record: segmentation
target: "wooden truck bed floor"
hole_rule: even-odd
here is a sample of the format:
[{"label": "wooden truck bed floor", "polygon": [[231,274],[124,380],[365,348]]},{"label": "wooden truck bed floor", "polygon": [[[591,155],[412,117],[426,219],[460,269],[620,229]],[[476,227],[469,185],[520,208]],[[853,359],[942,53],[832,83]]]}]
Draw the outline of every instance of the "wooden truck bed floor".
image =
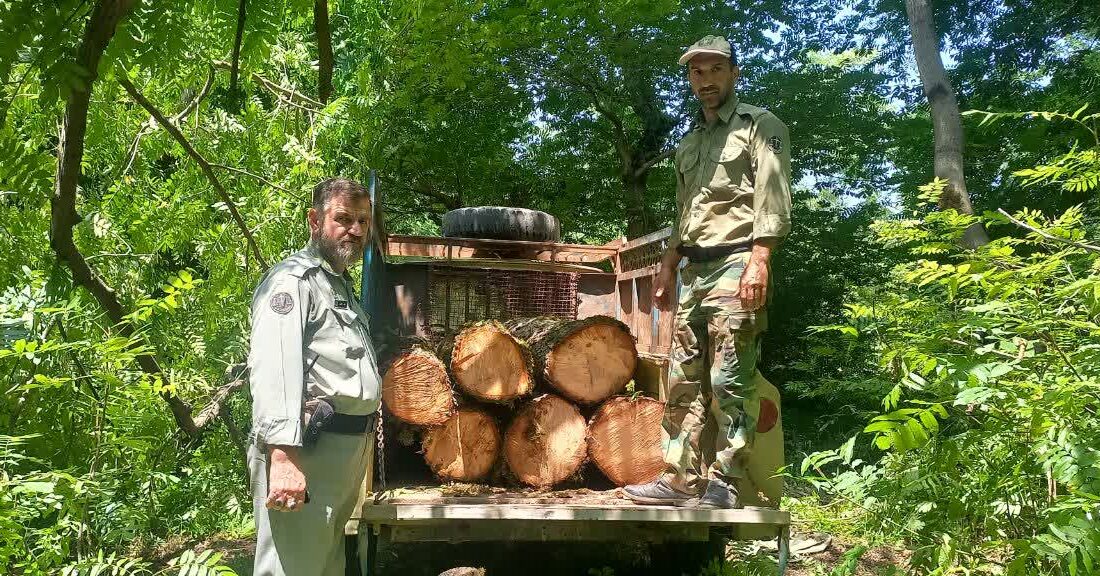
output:
[{"label": "wooden truck bed floor", "polygon": [[730,510],[708,510],[637,504],[623,498],[619,490],[596,491],[586,489],[553,491],[515,490],[481,487],[432,487],[400,488],[384,493],[377,500],[369,496],[352,521],[361,540],[360,550],[367,550],[362,567],[365,574],[376,574],[370,560],[379,548],[393,542],[470,542],[504,540],[519,541],[575,541],[582,540],[615,541],[638,539],[656,543],[683,541],[707,541],[713,529],[736,529],[750,527],[755,533],[779,540],[781,574],[787,564],[790,516],[786,511],[764,508],[750,508]]}]

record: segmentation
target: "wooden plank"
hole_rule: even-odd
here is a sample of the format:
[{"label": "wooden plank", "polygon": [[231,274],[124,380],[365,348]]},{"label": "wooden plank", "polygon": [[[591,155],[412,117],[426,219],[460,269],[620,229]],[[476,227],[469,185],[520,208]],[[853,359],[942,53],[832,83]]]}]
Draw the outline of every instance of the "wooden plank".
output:
[{"label": "wooden plank", "polygon": [[616,277],[613,273],[593,274],[579,274],[578,279],[577,299],[578,297],[577,318],[582,319],[597,315],[603,315],[615,317],[617,304],[616,285]]},{"label": "wooden plank", "polygon": [[613,541],[638,540],[651,542],[706,541],[709,537],[709,527],[704,524],[663,525],[650,523],[601,523],[574,521],[547,523],[524,520],[456,520],[445,523],[425,524],[401,524],[394,526],[391,533],[393,542],[431,542],[540,541]]},{"label": "wooden plank", "polygon": [[619,300],[619,308],[617,318],[629,327],[633,326],[635,308],[634,304],[633,281],[620,281],[616,283]]},{"label": "wooden plank", "polygon": [[505,254],[521,252],[533,259],[540,260],[576,262],[600,262],[614,257],[617,253],[617,248],[613,246],[597,246],[543,242],[458,238],[450,238],[427,236],[390,235],[387,240],[387,254],[391,256],[417,256],[437,258],[468,258],[488,252],[499,251]]},{"label": "wooden plank", "polygon": [[745,524],[790,525],[790,514],[785,511],[770,509],[706,509],[628,505],[623,506],[554,504],[550,505],[504,503],[486,504],[399,504],[384,500],[377,504],[367,502],[353,518],[370,523],[430,523],[459,520],[536,520],[542,522],[577,521],[678,523],[726,524],[730,525]]},{"label": "wooden plank", "polygon": [[652,289],[653,281],[653,276],[642,276],[634,280],[637,299],[637,310],[633,327],[639,351],[649,352],[654,344],[653,309]]},{"label": "wooden plank", "polygon": [[618,280],[623,281],[632,280],[638,278],[655,276],[659,270],[659,265],[653,265],[633,270],[622,272],[618,274]]},{"label": "wooden plank", "polygon": [[665,228],[629,241],[621,246],[620,251],[627,251],[644,245],[663,240],[668,239],[671,235],[672,230],[670,226]]}]

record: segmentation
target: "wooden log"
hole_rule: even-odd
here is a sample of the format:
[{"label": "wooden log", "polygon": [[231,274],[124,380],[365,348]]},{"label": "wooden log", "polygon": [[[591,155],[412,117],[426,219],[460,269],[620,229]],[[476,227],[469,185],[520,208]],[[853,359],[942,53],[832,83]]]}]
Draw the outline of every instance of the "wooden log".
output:
[{"label": "wooden log", "polygon": [[455,403],[453,391],[448,373],[444,364],[435,354],[421,347],[417,346],[397,355],[383,377],[382,388],[382,399],[388,413],[405,422],[416,425],[427,426],[443,424],[454,413]]},{"label": "wooden log", "polygon": [[518,413],[506,431],[504,450],[506,465],[518,479],[526,484],[541,488],[547,488],[566,479],[578,471],[586,456],[586,422],[576,406],[558,396],[547,394],[534,399]]},{"label": "wooden log", "polygon": [[534,389],[535,381],[531,371],[531,354],[526,344],[514,337],[506,327],[496,321],[486,321],[471,324],[462,329],[455,337],[450,352],[449,364],[458,389],[478,400],[493,402],[507,402],[528,394]]},{"label": "wooden log", "polygon": [[526,341],[530,345],[535,364],[535,374],[571,401],[583,404],[595,404],[623,391],[633,376],[637,363],[637,351],[635,341],[626,325],[609,316],[595,316],[580,320],[571,320],[549,317],[524,318],[509,321],[504,324],[512,334]]},{"label": "wooden log", "polygon": [[655,480],[666,468],[662,446],[662,423],[665,403],[649,397],[632,398],[618,395],[604,402],[590,420],[588,431],[588,456],[612,482],[619,486],[647,483]]},{"label": "wooden log", "polygon": [[436,475],[446,481],[474,481],[484,478],[491,471],[499,456],[501,443],[499,427],[494,419],[484,411],[474,407],[466,406],[458,409],[443,425],[429,428],[425,434],[422,445],[425,460]]}]

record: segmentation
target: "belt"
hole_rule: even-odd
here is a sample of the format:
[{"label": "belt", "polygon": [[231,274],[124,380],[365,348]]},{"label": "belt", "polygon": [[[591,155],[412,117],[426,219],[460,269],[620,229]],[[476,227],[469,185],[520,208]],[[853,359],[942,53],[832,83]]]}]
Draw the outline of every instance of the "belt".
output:
[{"label": "belt", "polygon": [[752,247],[752,241],[747,241],[740,243],[707,247],[680,245],[677,250],[681,255],[687,257],[692,263],[704,262],[726,257],[731,255],[750,251]]},{"label": "belt", "polygon": [[372,429],[377,418],[377,412],[366,415],[351,415],[339,413],[334,413],[331,418],[324,426],[324,431],[339,434],[362,434]]}]

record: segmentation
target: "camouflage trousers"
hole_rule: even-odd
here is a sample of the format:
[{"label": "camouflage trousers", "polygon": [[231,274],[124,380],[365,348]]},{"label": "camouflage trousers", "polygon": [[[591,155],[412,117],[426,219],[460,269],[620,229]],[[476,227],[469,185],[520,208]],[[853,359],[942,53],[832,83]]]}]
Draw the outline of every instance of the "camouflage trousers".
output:
[{"label": "camouflage trousers", "polygon": [[[759,410],[759,403],[753,378],[760,353],[760,336],[766,327],[766,311],[743,311],[739,296],[740,279],[749,254],[737,254],[722,260],[688,264],[682,271],[682,289],[675,324],[671,355],[669,394],[664,420],[664,455],[668,467],[664,479],[679,490],[700,494],[705,482],[716,479],[732,485],[745,476],[744,460],[752,446]],[[705,463],[704,449],[713,445],[713,462]],[[714,438],[704,438],[704,429],[717,431]]]}]

